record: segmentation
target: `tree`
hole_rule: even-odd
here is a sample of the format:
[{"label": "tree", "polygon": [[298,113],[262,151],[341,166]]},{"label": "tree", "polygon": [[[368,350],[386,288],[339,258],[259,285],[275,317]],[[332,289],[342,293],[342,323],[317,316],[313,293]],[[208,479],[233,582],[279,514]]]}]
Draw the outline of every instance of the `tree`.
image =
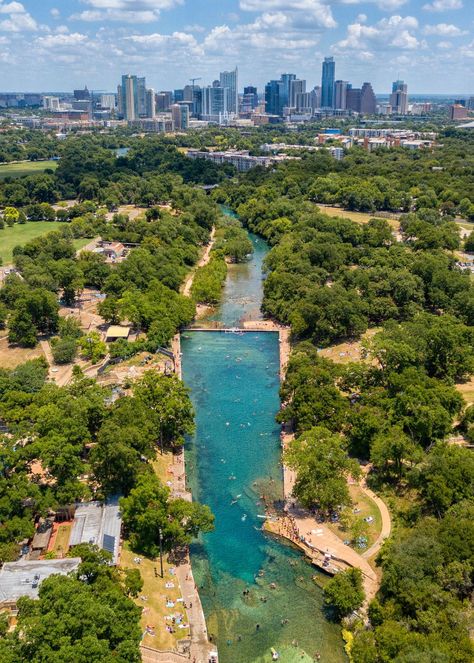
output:
[{"label": "tree", "polygon": [[134,386],[134,394],[149,410],[157,425],[160,444],[166,447],[176,448],[184,444],[184,435],[194,432],[194,413],[188,390],[180,379],[174,375],[167,376],[151,370],[145,372],[143,376]]},{"label": "tree", "polygon": [[325,603],[334,610],[336,616],[339,620],[349,615],[360,607],[363,603],[365,599],[365,595],[362,584],[362,572],[356,568],[352,568],[345,571],[340,572],[335,576],[325,585],[324,589]]},{"label": "tree", "polygon": [[125,576],[124,585],[127,595],[131,597],[136,598],[142,590],[144,584],[139,569],[127,569],[125,572]]},{"label": "tree", "polygon": [[10,318],[8,338],[9,342],[26,347],[35,347],[37,343],[37,330],[34,324],[32,315],[28,311],[25,305],[20,305]]},{"label": "tree", "polygon": [[380,434],[375,437],[372,443],[370,458],[375,468],[381,471],[386,477],[393,473],[400,482],[402,476],[403,470],[405,464],[412,464],[421,460],[423,455],[420,447],[416,444],[398,427],[393,427],[389,431]]},{"label": "tree", "polygon": [[79,346],[84,357],[89,360],[94,364],[98,363],[107,353],[107,348],[106,344],[102,339],[100,333],[96,331],[93,331],[79,339]]},{"label": "tree", "polygon": [[133,549],[140,551],[151,557],[156,557],[159,552],[160,536],[165,550],[171,550],[173,547],[187,545],[201,532],[212,531],[214,518],[208,508],[195,502],[188,502],[182,499],[171,500],[169,489],[162,485],[155,474],[146,474],[139,477],[136,487],[131,490],[129,496],[120,500],[120,504],[124,525]]},{"label": "tree", "polygon": [[8,226],[12,226],[18,221],[20,216],[19,212],[15,207],[7,206],[3,212],[3,217]]},{"label": "tree", "polygon": [[312,508],[317,507],[323,511],[328,512],[351,503],[347,481],[349,475],[358,478],[360,471],[357,462],[349,458],[345,449],[343,439],[340,435],[332,433],[324,427],[315,427],[294,440],[289,445],[284,456],[286,464],[297,473],[294,494],[306,508]]},{"label": "tree", "polygon": [[51,349],[55,363],[60,365],[71,363],[75,358],[77,350],[77,341],[72,338],[65,338],[63,339],[54,339],[51,343]]},{"label": "tree", "polygon": [[439,443],[431,451],[428,455],[426,461],[421,467],[418,474],[415,478],[415,483],[420,487],[422,496],[429,509],[439,516],[446,512],[451,506],[460,502],[465,499],[474,499],[474,458],[470,450],[455,446]]},{"label": "tree", "polygon": [[467,252],[474,252],[474,232],[473,230],[467,238],[466,238],[464,246],[464,250]]}]

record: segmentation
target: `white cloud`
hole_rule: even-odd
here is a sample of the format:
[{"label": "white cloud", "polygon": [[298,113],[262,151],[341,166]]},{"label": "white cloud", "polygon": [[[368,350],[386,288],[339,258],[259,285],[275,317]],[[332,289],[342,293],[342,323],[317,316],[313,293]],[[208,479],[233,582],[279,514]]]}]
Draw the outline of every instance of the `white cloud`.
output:
[{"label": "white cloud", "polygon": [[423,9],[428,11],[441,12],[451,10],[455,10],[463,8],[463,0],[434,0],[430,3],[428,3],[423,6]]},{"label": "white cloud", "polygon": [[453,46],[452,42],[446,41],[441,41],[437,43],[437,46],[438,48],[448,50],[446,49],[451,49]]},{"label": "white cloud", "polygon": [[55,8],[54,8],[50,10],[50,13],[53,18],[58,18],[60,17],[60,13],[59,9]]},{"label": "white cloud", "polygon": [[349,5],[356,5],[371,2],[377,5],[378,8],[384,11],[395,11],[399,9],[410,0],[339,0],[342,4]]},{"label": "white cloud", "polygon": [[437,35],[441,36],[452,37],[461,36],[467,34],[467,32],[462,30],[458,27],[452,24],[441,23],[434,25],[426,25],[423,30],[424,34],[429,35]]},{"label": "white cloud", "polygon": [[418,40],[412,31],[418,29],[418,20],[412,16],[403,17],[396,15],[382,19],[373,25],[368,25],[364,22],[357,21],[348,25],[346,38],[333,45],[334,52],[344,54],[348,51],[370,52],[375,48],[381,51],[395,48],[405,50],[421,49],[426,47],[426,42]]},{"label": "white cloud", "polygon": [[150,23],[156,21],[159,17],[161,11],[171,9],[179,5],[183,4],[184,0],[81,0],[86,4],[92,8],[72,15],[70,19],[88,22],[99,22],[116,21],[130,23]]},{"label": "white cloud", "polygon": [[48,35],[38,38],[35,42],[41,49],[51,51],[64,49],[68,49],[71,47],[81,46],[87,42],[89,38],[85,35],[80,33],[71,33],[69,34],[62,34]]},{"label": "white cloud", "polygon": [[289,16],[299,14],[303,16],[303,20],[314,22],[316,25],[327,28],[336,28],[337,24],[332,14],[331,7],[323,0],[240,0],[240,7],[243,11],[260,12],[283,12]]},{"label": "white cloud", "polygon": [[6,4],[0,1],[0,14],[5,14],[9,16],[0,22],[0,30],[9,32],[38,31],[38,26],[36,22],[30,14],[26,10],[22,3],[14,1]]}]

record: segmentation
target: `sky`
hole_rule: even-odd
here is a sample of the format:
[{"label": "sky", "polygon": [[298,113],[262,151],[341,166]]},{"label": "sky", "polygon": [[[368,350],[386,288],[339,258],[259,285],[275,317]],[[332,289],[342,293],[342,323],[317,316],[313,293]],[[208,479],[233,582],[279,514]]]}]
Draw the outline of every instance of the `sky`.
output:
[{"label": "sky", "polygon": [[191,77],[202,77],[198,84],[210,84],[222,70],[239,67],[239,89],[252,83],[262,90],[265,83],[286,71],[308,80],[309,89],[320,82],[322,57],[332,55],[336,60],[336,79],[348,80],[358,87],[365,81],[371,81],[377,94],[389,93],[393,79],[405,79],[411,93],[474,94],[474,0],[22,0],[0,0],[0,90],[5,91],[66,91],[86,85],[92,90],[114,91],[122,73],[146,75],[148,86],[158,91],[183,87]]}]

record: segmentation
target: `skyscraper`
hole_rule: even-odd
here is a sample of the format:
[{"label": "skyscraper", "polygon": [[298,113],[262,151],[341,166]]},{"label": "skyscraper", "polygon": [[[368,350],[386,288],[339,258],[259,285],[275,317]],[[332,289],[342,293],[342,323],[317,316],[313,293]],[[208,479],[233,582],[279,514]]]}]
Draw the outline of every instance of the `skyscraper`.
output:
[{"label": "skyscraper", "polygon": [[348,82],[341,80],[336,80],[334,87],[334,109],[345,110],[347,107],[347,94]]},{"label": "skyscraper", "polygon": [[173,126],[173,130],[184,130],[188,128],[189,124],[189,104],[186,102],[180,102],[180,103],[171,105],[171,111]]},{"label": "skyscraper", "polygon": [[361,91],[360,106],[360,110],[361,114],[366,115],[374,115],[376,112],[376,98],[372,86],[369,82],[364,82]]},{"label": "skyscraper", "polygon": [[280,113],[283,113],[283,108],[290,105],[290,89],[292,82],[296,80],[296,74],[285,73],[281,75],[280,82],[280,103],[281,109]]},{"label": "skyscraper", "polygon": [[280,98],[280,81],[272,80],[265,87],[265,110],[267,114],[274,115],[280,115],[281,111]]},{"label": "skyscraper", "polygon": [[398,80],[392,83],[392,92],[390,96],[390,103],[392,107],[392,112],[398,114],[404,115],[407,114],[408,108],[408,98],[407,85],[403,80]]},{"label": "skyscraper", "polygon": [[258,95],[257,88],[253,86],[244,86],[244,91],[242,105],[242,110],[245,112],[249,112],[255,109],[258,105]]},{"label": "skyscraper", "polygon": [[228,112],[228,96],[229,88],[220,86],[219,81],[217,81],[217,85],[208,86],[202,89],[202,116],[209,117],[216,119]]},{"label": "skyscraper", "polygon": [[154,119],[156,115],[156,108],[155,91],[152,89],[146,89],[146,117]]},{"label": "skyscraper", "polygon": [[322,82],[321,89],[322,87],[321,108],[334,108],[334,94],[335,72],[335,62],[333,57],[325,57],[322,67]]},{"label": "skyscraper", "polygon": [[297,100],[298,102],[298,97],[306,92],[306,80],[294,79],[290,81],[289,90],[289,101],[288,105],[292,108],[296,108],[298,105]]},{"label": "skyscraper", "polygon": [[361,88],[354,88],[349,84],[347,88],[346,99],[346,108],[355,112],[360,113],[361,107]]},{"label": "skyscraper", "polygon": [[227,112],[238,114],[239,104],[238,79],[238,69],[237,67],[232,71],[225,71],[220,73],[220,86],[223,88],[228,88],[227,98],[228,97],[227,103],[228,105]]},{"label": "skyscraper", "polygon": [[135,120],[139,118],[138,95],[138,80],[136,75],[122,75],[122,84],[118,86],[118,105],[119,114],[125,119],[131,121]]}]

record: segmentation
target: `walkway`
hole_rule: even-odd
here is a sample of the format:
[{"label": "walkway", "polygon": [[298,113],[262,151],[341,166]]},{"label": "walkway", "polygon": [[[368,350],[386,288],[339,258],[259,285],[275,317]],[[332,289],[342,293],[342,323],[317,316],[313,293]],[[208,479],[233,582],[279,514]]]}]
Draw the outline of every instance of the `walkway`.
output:
[{"label": "walkway", "polygon": [[213,227],[210,234],[210,240],[196,266],[187,277],[182,288],[182,295],[189,297],[191,293],[192,284],[193,284],[197,269],[204,267],[209,262],[210,258],[210,254],[215,242],[215,234],[216,230],[214,226]]},{"label": "walkway", "polygon": [[361,482],[360,487],[365,494],[375,502],[380,512],[382,520],[382,526],[381,531],[377,539],[361,556],[364,558],[369,559],[373,557],[378,553],[386,539],[390,536],[392,527],[392,522],[389,510],[384,501],[371,490],[366,485],[365,479]]}]

